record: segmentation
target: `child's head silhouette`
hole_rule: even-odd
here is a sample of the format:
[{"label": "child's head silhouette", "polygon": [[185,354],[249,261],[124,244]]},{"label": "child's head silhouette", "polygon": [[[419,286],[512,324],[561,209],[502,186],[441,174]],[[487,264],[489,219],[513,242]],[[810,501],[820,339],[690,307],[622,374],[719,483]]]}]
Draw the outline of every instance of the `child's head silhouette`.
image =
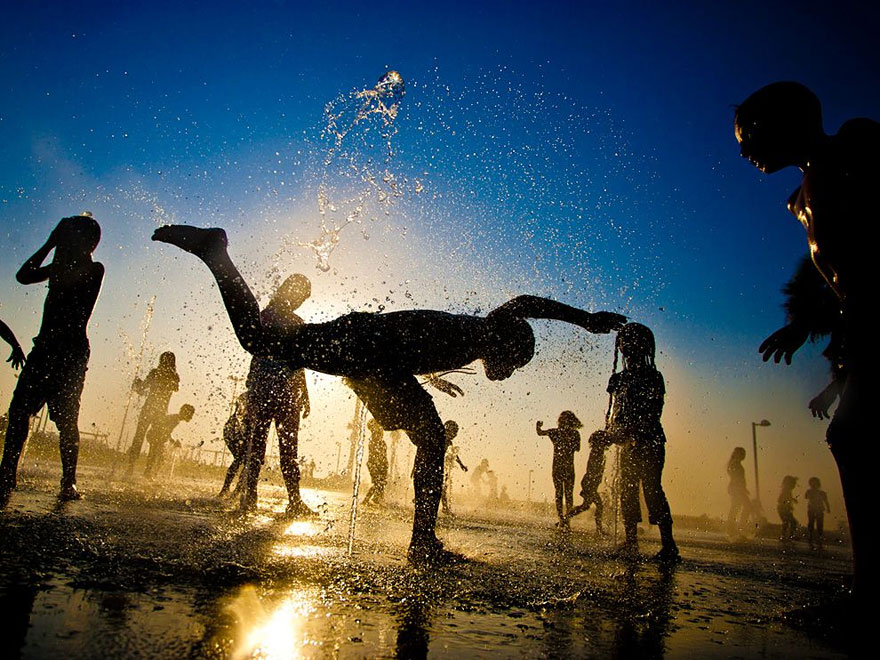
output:
[{"label": "child's head silhouette", "polygon": [[653,333],[647,326],[637,323],[626,323],[618,332],[616,343],[616,348],[624,358],[624,368],[631,368],[639,366],[654,366],[655,354],[655,339]]},{"label": "child's head silhouette", "polygon": [[566,410],[559,414],[557,425],[561,428],[579,429],[583,426],[581,422],[572,411]]}]

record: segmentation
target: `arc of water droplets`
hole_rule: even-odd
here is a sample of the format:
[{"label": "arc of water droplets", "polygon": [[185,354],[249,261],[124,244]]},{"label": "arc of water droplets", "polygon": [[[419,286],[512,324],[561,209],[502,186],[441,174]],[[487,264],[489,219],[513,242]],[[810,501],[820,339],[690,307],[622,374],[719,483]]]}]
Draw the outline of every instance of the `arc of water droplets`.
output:
[{"label": "arc of water droplets", "polygon": [[[334,113],[334,102],[328,103],[325,109],[327,124],[324,133],[333,137],[335,143],[328,150],[324,163],[324,175],[318,191],[318,211],[320,219],[320,236],[311,242],[298,242],[299,246],[308,248],[316,255],[318,269],[324,272],[330,271],[329,257],[339,244],[341,232],[349,225],[359,221],[365,211],[369,197],[374,196],[379,205],[387,208],[395,198],[402,196],[402,190],[393,172],[387,167],[394,155],[392,138],[396,131],[394,124],[405,89],[402,77],[395,71],[390,71],[380,78],[375,88],[358,91],[350,95],[346,101],[361,103],[352,120],[340,128],[339,122],[346,113],[347,103]],[[328,172],[334,159],[340,151],[346,138],[357,125],[373,115],[378,115],[382,122],[383,136],[387,153],[384,160],[385,168],[380,177],[371,169],[370,160],[361,165],[351,158],[349,171],[360,180],[365,187],[353,197],[336,203],[331,199],[327,184]],[[328,212],[335,213],[339,207],[351,208],[342,224],[328,223]]]}]

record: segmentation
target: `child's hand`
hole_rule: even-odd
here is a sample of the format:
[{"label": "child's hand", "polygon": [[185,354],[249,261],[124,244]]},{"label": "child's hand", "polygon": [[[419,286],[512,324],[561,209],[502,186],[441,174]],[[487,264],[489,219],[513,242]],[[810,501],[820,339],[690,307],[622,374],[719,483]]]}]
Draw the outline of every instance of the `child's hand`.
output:
[{"label": "child's hand", "polygon": [[539,421],[536,422],[536,432],[540,433],[542,431],[543,423],[543,422],[539,420]]},{"label": "child's hand", "polygon": [[758,349],[765,362],[773,358],[777,365],[783,357],[786,363],[790,365],[792,356],[806,341],[809,333],[799,325],[789,324],[778,330],[765,339]]},{"label": "child's hand", "polygon": [[627,321],[627,317],[616,313],[604,311],[591,314],[591,321],[592,331],[596,333],[606,333],[620,329]]},{"label": "child's hand", "polygon": [[12,367],[17,370],[21,368],[25,364],[26,358],[20,346],[15,346],[12,350],[10,356],[6,361],[11,363]]}]

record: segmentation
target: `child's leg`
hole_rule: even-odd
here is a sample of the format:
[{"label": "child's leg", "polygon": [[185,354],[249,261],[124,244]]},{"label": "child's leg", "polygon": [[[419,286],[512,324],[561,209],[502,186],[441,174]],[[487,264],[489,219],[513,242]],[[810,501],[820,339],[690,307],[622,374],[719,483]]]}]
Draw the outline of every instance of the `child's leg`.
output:
[{"label": "child's leg", "polygon": [[572,464],[570,473],[566,475],[564,486],[565,506],[565,510],[566,512],[570,511],[573,507],[574,469],[574,468]]},{"label": "child's leg", "polygon": [[265,457],[269,427],[272,421],[271,411],[267,410],[263,402],[258,403],[255,399],[253,403],[249,408],[247,428],[249,432],[247,447],[244,453],[242,475],[239,484],[241,488],[241,507],[244,512],[256,508],[259,477]]},{"label": "child's leg", "polygon": [[23,447],[28,436],[30,417],[38,412],[46,401],[45,384],[41,376],[46,364],[42,353],[35,349],[30,354],[19,376],[8,411],[9,418],[5,438],[2,462],[0,462],[0,507],[4,506],[9,495],[16,486],[17,480],[17,469]]},{"label": "child's leg", "polygon": [[625,544],[633,548],[637,547],[637,525],[641,520],[641,513],[639,503],[639,474],[634,447],[624,447],[620,453],[621,485],[620,496],[621,510],[624,524],[625,538]]},{"label": "child's leg", "polygon": [[666,554],[677,555],[677,546],[674,540],[672,530],[672,518],[669,504],[662,486],[662,472],[665,461],[665,444],[657,443],[639,447],[639,469],[649,516],[649,522],[658,526],[661,535],[662,549]]},{"label": "child's leg", "polygon": [[272,354],[274,346],[272,339],[261,324],[259,306],[253,294],[228,255],[226,233],[221,229],[204,229],[183,225],[172,225],[159,228],[153,234],[153,240],[171,244],[200,258],[209,268],[216,281],[235,333],[241,344],[249,353],[267,355]]},{"label": "child's leg", "polygon": [[816,515],[816,530],[817,546],[820,550],[823,546],[824,524],[824,510]]},{"label": "child's leg", "polygon": [[299,407],[288,406],[282,406],[283,410],[277,413],[275,417],[279,446],[279,459],[281,471],[288,495],[290,506],[298,506],[302,504],[300,492],[300,483],[301,475],[298,460],[298,435],[301,411]]},{"label": "child's leg", "polygon": [[142,409],[139,416],[131,445],[128,451],[128,470],[131,472],[141,453],[146,433],[154,418],[154,414],[152,410],[146,409]]}]

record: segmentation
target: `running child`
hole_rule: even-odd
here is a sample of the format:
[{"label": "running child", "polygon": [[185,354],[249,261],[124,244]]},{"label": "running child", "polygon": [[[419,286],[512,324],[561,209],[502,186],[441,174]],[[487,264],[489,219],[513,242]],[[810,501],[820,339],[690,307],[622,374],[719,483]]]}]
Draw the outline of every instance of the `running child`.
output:
[{"label": "running child", "polygon": [[536,421],[536,433],[540,436],[549,436],[553,446],[552,475],[555,491],[555,503],[560,526],[567,527],[569,522],[565,515],[573,506],[573,492],[575,476],[574,459],[574,454],[580,450],[581,440],[578,429],[582,427],[582,423],[573,412],[566,410],[559,414],[557,428],[543,430],[543,421]]}]

